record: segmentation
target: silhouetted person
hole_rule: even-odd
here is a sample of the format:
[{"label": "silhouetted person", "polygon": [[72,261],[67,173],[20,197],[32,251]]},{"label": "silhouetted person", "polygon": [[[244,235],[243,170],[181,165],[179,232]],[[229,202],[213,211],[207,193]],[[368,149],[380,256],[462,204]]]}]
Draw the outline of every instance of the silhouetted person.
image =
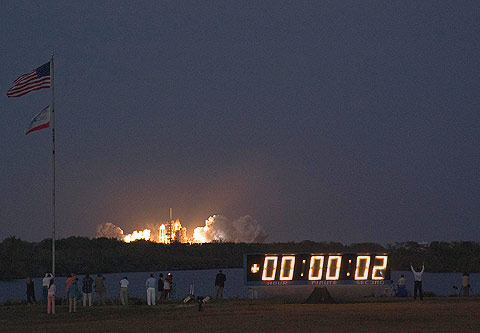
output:
[{"label": "silhouetted person", "polygon": [[464,296],[468,296],[470,291],[470,285],[469,278],[469,274],[465,272],[462,277],[462,295]]},{"label": "silhouetted person", "polygon": [[78,283],[77,285],[78,278],[72,273],[71,277],[67,279],[66,285],[68,286],[66,288],[69,301],[69,312],[76,312],[76,302],[79,297],[80,293],[80,291],[78,288]]},{"label": "silhouetted person", "polygon": [[93,279],[87,273],[82,281],[83,303],[84,308],[87,304],[87,298],[88,300],[88,306],[92,306],[92,293],[93,289],[92,287],[93,283]]},{"label": "silhouetted person", "polygon": [[424,264],[422,264],[422,270],[419,272],[415,271],[411,262],[411,269],[414,276],[414,298],[416,301],[417,297],[417,293],[419,294],[420,300],[423,300],[422,281],[422,277],[424,270]]},{"label": "silhouetted person", "polygon": [[30,304],[34,304],[36,301],[35,297],[35,293],[34,282],[31,277],[28,277],[26,281],[26,285],[27,303]]},{"label": "silhouetted person", "polygon": [[222,298],[223,298],[223,291],[226,278],[225,274],[223,274],[222,270],[219,270],[219,273],[217,273],[215,281],[215,286],[217,291],[216,296],[217,299]]},{"label": "silhouetted person", "polygon": [[103,275],[99,273],[95,279],[95,287],[94,287],[99,304],[105,305],[106,295],[105,279],[106,279]]},{"label": "silhouetted person", "polygon": [[164,278],[162,273],[160,273],[159,276],[157,286],[157,300],[163,299],[164,295]]}]

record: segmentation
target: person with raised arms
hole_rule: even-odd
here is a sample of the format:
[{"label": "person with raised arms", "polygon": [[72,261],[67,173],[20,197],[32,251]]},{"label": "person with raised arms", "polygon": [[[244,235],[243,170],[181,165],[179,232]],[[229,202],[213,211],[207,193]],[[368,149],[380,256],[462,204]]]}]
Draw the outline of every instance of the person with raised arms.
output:
[{"label": "person with raised arms", "polygon": [[416,301],[417,297],[417,293],[419,294],[420,300],[423,300],[422,281],[422,277],[424,270],[424,264],[422,264],[422,268],[420,272],[415,271],[414,267],[413,266],[411,262],[411,270],[413,274],[414,278],[414,298]]}]

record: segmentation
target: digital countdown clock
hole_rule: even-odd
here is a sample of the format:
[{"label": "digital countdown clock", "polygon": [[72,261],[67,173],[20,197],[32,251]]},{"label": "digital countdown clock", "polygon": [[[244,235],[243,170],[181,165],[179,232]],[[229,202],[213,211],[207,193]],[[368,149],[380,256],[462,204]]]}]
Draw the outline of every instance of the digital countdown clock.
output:
[{"label": "digital countdown clock", "polygon": [[[386,284],[390,284],[390,264],[388,254],[384,253],[304,253],[260,254],[244,254],[244,275],[245,285],[250,288],[261,287],[264,292],[276,294],[290,292],[298,293],[303,292],[307,294],[317,287],[326,288],[330,294],[335,294],[339,298],[348,298],[344,295],[359,296],[373,294],[381,292]],[[293,289],[286,288],[291,286]]]},{"label": "digital countdown clock", "polygon": [[367,280],[371,284],[375,284],[375,281],[382,281],[390,279],[390,273],[388,255],[384,253],[326,253],[299,253],[295,254],[246,254],[244,260],[247,285],[311,284],[366,284]]}]

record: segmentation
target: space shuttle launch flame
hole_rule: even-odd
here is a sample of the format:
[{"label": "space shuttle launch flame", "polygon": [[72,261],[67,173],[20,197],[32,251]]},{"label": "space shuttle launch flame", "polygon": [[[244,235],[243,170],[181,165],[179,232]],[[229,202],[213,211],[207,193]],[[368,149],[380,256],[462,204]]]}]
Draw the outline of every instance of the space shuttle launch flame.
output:
[{"label": "space shuttle launch flame", "polygon": [[136,230],[129,234],[124,234],[122,229],[110,222],[98,226],[96,237],[100,237],[115,238],[128,243],[138,240],[145,240],[160,243],[168,244],[173,242],[188,243],[204,243],[217,241],[232,242],[262,242],[266,239],[267,235],[262,227],[256,220],[249,216],[244,216],[232,221],[222,215],[214,215],[205,220],[205,226],[195,228],[192,239],[187,238],[186,232],[186,228],[181,225],[179,219],[159,224],[150,225],[151,227],[138,231]]},{"label": "space shuttle launch flame", "polygon": [[124,241],[128,243],[132,242],[133,241],[140,240],[142,239],[147,241],[150,240],[151,230],[147,229],[146,229],[142,231],[134,231],[133,233],[129,234],[128,234],[124,237]]}]

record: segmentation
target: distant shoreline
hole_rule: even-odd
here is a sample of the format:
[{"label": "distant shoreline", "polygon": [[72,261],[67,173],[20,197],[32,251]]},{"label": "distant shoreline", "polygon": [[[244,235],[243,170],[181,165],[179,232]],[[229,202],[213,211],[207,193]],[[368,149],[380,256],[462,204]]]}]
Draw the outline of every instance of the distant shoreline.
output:
[{"label": "distant shoreline", "polygon": [[[409,242],[392,244],[385,247],[375,243],[366,243],[346,245],[340,243],[303,241],[296,243],[214,243],[192,244],[174,243],[169,245],[143,241],[127,243],[114,239],[100,238],[70,237],[56,241],[56,276],[66,276],[72,273],[81,274],[99,272],[105,273],[159,271],[170,270],[174,267],[180,270],[188,270],[230,268],[243,268],[243,254],[248,253],[264,253],[305,252],[309,253],[358,252],[379,252],[388,253],[392,271],[410,271],[410,262],[417,266],[425,263],[425,272],[459,272],[480,272],[480,242],[433,242],[428,244]],[[51,270],[51,244],[49,239],[36,243],[26,242],[13,236],[0,243],[0,280],[33,276],[42,276]]]}]

